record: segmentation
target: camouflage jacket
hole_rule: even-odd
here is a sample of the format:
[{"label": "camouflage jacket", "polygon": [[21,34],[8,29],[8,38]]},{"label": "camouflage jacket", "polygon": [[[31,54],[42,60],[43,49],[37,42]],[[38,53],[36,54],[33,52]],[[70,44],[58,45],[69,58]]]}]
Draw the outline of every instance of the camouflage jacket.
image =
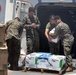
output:
[{"label": "camouflage jacket", "polygon": [[21,25],[21,23],[19,21],[11,20],[7,22],[6,25],[6,29],[5,33],[6,31],[6,36],[5,40],[13,38],[12,37],[12,36],[16,38],[16,39],[20,39],[20,36],[18,30]]},{"label": "camouflage jacket", "polygon": [[46,26],[46,29],[50,29],[48,30],[50,31],[55,27],[57,26],[55,24],[51,24],[49,21]]},{"label": "camouflage jacket", "polygon": [[[37,36],[38,35],[37,31],[37,27],[36,29],[34,29],[30,27],[26,27],[26,35],[28,36],[32,36],[32,37],[36,35]],[[25,15],[22,21],[22,24],[25,25],[31,25],[32,23],[30,19],[28,14],[26,15]],[[40,22],[37,16],[35,15],[33,15],[34,19],[36,25],[40,26]]]},{"label": "camouflage jacket", "polygon": [[59,36],[61,40],[62,39],[64,41],[70,41],[74,40],[74,38],[69,27],[66,23],[62,22],[61,22],[56,26],[55,31],[55,32],[56,33],[52,34],[53,39],[54,38],[57,36]]}]

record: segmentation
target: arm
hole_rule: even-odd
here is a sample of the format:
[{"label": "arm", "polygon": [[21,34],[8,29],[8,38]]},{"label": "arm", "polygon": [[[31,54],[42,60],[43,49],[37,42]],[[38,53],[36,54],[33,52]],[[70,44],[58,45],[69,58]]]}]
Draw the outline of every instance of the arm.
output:
[{"label": "arm", "polygon": [[32,25],[32,28],[37,29],[39,29],[40,25],[40,22],[37,16],[34,15],[35,23],[30,24]]},{"label": "arm", "polygon": [[49,34],[48,36],[49,29],[45,29],[45,35],[47,38],[48,40]]},{"label": "arm", "polygon": [[26,28],[27,27],[31,27],[31,24],[28,25],[27,22],[27,17],[28,19],[27,14],[25,17],[24,15],[23,21],[22,19],[21,24],[24,25],[22,26]]},{"label": "arm", "polygon": [[38,29],[40,26],[40,22],[38,18],[39,17],[36,18],[37,22],[36,25]]},{"label": "arm", "polygon": [[49,33],[49,29],[46,28],[45,31],[45,35],[50,43],[52,41],[52,37],[50,35],[49,37],[48,31]]},{"label": "arm", "polygon": [[49,30],[51,26],[50,22],[48,22],[46,26],[45,32],[45,36],[46,36],[49,42],[51,42],[52,38],[53,37],[49,36]]},{"label": "arm", "polygon": [[13,20],[8,21],[5,25],[5,34],[7,30],[10,25],[12,24]]}]

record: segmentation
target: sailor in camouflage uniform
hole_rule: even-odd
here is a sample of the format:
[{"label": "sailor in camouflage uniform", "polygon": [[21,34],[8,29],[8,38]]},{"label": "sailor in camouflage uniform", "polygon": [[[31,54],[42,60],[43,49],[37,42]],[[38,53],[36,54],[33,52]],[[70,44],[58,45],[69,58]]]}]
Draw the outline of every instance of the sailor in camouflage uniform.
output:
[{"label": "sailor in camouflage uniform", "polygon": [[56,38],[58,35],[61,40],[63,45],[64,50],[64,54],[66,57],[66,61],[67,67],[66,72],[71,71],[72,71],[72,62],[71,51],[72,45],[74,41],[74,38],[69,27],[66,23],[62,22],[60,17],[58,15],[57,17],[56,15],[55,20],[57,24],[55,31],[55,33],[54,34],[48,33],[54,38]]},{"label": "sailor in camouflage uniform", "polygon": [[49,19],[51,21],[47,23],[45,30],[45,35],[47,38],[50,49],[50,52],[53,54],[59,54],[59,44],[60,46],[59,41],[57,43],[51,42],[50,41],[51,36],[49,39],[49,33],[52,29],[56,27],[54,20],[55,15],[51,15]]},{"label": "sailor in camouflage uniform", "polygon": [[29,13],[26,15],[24,17],[22,21],[22,23],[23,23],[26,30],[26,34],[27,44],[27,54],[33,52],[38,52],[39,50],[39,38],[38,31],[36,30],[38,30],[40,26],[40,22],[37,16],[33,14],[35,13],[33,12],[35,12],[33,7],[30,7],[28,11]]},{"label": "sailor in camouflage uniform", "polygon": [[14,70],[18,70],[18,62],[20,54],[20,37],[18,29],[22,26],[20,22],[18,21],[20,21],[18,17],[17,17],[13,20],[11,20],[6,23],[6,39],[8,50],[8,62],[11,66],[10,65],[10,69]]}]

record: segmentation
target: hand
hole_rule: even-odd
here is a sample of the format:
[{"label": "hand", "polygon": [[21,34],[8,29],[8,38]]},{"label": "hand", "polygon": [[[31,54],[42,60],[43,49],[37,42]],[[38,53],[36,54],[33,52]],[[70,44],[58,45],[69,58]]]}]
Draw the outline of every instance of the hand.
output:
[{"label": "hand", "polygon": [[26,27],[26,25],[23,26]]},{"label": "hand", "polygon": [[6,25],[4,24],[0,24],[0,27],[4,27]]},{"label": "hand", "polygon": [[49,35],[52,35],[54,33],[49,32]]},{"label": "hand", "polygon": [[35,23],[32,23],[31,26],[32,28],[36,28],[37,27]]},{"label": "hand", "polygon": [[48,41],[51,42],[52,42],[52,38],[53,39],[51,36],[48,36]]},{"label": "hand", "polygon": [[31,25],[26,25],[25,23],[24,27],[31,27]]}]

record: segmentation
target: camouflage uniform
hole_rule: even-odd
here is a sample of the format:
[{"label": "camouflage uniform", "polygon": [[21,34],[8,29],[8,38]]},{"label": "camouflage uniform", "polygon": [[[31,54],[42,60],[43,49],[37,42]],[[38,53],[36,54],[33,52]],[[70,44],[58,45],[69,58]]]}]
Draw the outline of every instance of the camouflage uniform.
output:
[{"label": "camouflage uniform", "polygon": [[[34,51],[38,52],[39,50],[39,38],[38,31],[37,33],[38,28],[34,28],[36,29],[30,27],[26,27],[26,31],[27,45],[27,49],[28,53],[34,52]],[[40,22],[37,16],[33,15],[32,19],[30,19],[29,15],[25,15],[22,21],[23,23],[23,24],[27,25],[31,25],[33,23],[37,24],[35,25],[40,25]]]},{"label": "camouflage uniform", "polygon": [[[59,42],[57,43],[49,42],[50,52],[53,54],[59,54]],[[48,30],[50,31],[55,27],[57,26],[55,24],[51,24],[49,21],[46,26],[46,29],[50,29]],[[49,33],[49,32],[48,31],[48,33]]]},{"label": "camouflage uniform", "polygon": [[59,36],[62,42],[64,50],[64,53],[66,57],[66,62],[68,66],[72,66],[72,58],[70,54],[73,42],[74,42],[74,38],[69,27],[66,23],[62,22],[60,22],[56,27],[55,34],[52,34],[52,37],[55,38],[57,36]]},{"label": "camouflage uniform", "polygon": [[8,62],[11,66],[12,67],[10,68],[15,70],[18,66],[18,62],[20,54],[20,37],[18,31],[18,30],[21,25],[21,23],[14,20],[11,20],[7,22],[6,25],[6,39],[8,50]]}]

